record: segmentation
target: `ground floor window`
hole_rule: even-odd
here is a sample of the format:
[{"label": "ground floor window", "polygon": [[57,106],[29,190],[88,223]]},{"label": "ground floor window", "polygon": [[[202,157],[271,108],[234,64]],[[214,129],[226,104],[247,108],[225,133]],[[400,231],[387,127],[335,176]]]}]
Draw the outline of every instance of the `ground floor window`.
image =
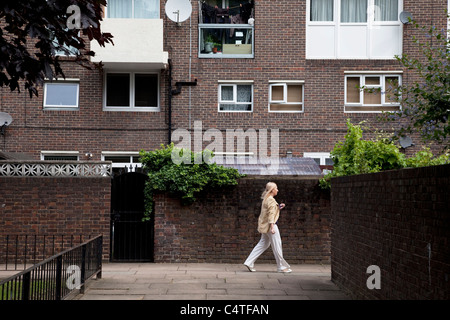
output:
[{"label": "ground floor window", "polygon": [[101,157],[101,161],[111,161],[112,163],[113,172],[118,173],[122,171],[133,172],[138,168],[142,168],[142,163],[139,161],[140,157],[139,152],[119,152],[103,151]]},{"label": "ground floor window", "polygon": [[41,160],[52,161],[78,161],[79,159],[79,152],[77,151],[41,151]]}]

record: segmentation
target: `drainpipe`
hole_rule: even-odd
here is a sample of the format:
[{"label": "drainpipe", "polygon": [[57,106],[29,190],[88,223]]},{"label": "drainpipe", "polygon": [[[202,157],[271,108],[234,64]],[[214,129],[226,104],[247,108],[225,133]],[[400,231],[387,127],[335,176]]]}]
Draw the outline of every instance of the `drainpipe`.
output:
[{"label": "drainpipe", "polygon": [[172,97],[181,93],[182,86],[196,86],[197,84],[197,78],[193,81],[185,82],[176,82],[175,84],[176,88],[174,91],[172,88],[172,64],[171,59],[168,59],[169,69],[169,82],[168,86],[169,90],[168,95],[168,142],[169,145],[172,141],[171,142],[172,120]]}]

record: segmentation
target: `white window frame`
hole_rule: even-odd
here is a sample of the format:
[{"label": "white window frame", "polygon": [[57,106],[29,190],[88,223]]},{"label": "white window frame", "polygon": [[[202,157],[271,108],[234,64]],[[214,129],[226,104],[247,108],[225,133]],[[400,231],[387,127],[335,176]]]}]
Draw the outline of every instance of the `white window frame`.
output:
[{"label": "white window frame", "polygon": [[[253,112],[254,90],[253,81],[243,81],[237,80],[239,81],[219,81],[218,90],[218,112],[223,112],[227,113],[232,112],[244,112],[249,113]],[[251,85],[251,102],[237,102],[237,87],[240,85]],[[251,105],[251,110],[221,110],[220,107],[221,104],[240,105]],[[221,92],[222,86],[229,86],[233,87],[233,100],[222,100],[222,94]]]},{"label": "white window frame", "polygon": [[304,158],[308,158],[319,159],[320,163],[320,165],[326,165],[326,159],[331,159],[331,157],[330,152],[304,152],[303,155]]},{"label": "white window frame", "polygon": [[[63,81],[59,80],[49,81],[47,80],[44,84],[43,108],[47,110],[79,110],[79,94],[80,80],[78,79],[70,79],[68,78]],[[47,99],[48,91],[47,87],[52,84],[65,85],[71,85],[76,84],[76,104],[74,105],[54,105],[48,104],[46,103]]]},{"label": "white window frame", "polygon": [[[269,98],[268,111],[275,113],[304,113],[304,81],[278,80],[276,81],[269,81]],[[302,102],[287,102],[288,90],[288,85],[300,85],[302,88]],[[271,110],[271,104],[295,105],[300,105],[302,106],[301,110]],[[274,100],[272,97],[272,88],[278,86],[283,87],[283,100]]]},{"label": "white window frame", "polygon": [[[161,82],[160,72],[150,71],[138,71],[140,72],[132,71],[109,70],[104,74],[103,99],[103,111],[114,111],[145,112],[160,112],[160,80]],[[110,74],[130,74],[130,81],[129,85],[130,95],[129,106],[107,106],[107,75]],[[157,75],[157,106],[145,107],[135,106],[135,74],[150,74]]]},{"label": "white window frame", "polygon": [[[402,72],[400,71],[387,73],[377,72],[350,72],[345,72],[344,91],[344,113],[379,113],[383,112],[383,107],[400,107],[400,103],[390,102],[386,102],[386,88],[385,86],[386,82],[386,78],[393,77],[398,77],[399,85],[403,84],[402,83]],[[371,89],[375,89],[380,88],[380,92],[376,93],[381,95],[381,104],[364,104],[364,89],[360,89],[359,103],[347,102],[347,79],[350,77],[360,77],[360,87]],[[365,85],[365,79],[372,77],[380,77],[380,85]],[[379,107],[381,110],[346,110],[346,107]]]},{"label": "white window frame", "polygon": [[[375,0],[367,0],[368,4],[367,21],[355,23],[341,22],[341,0],[333,0],[333,21],[311,21],[311,0],[307,0],[306,7],[306,25],[307,33],[306,40],[306,59],[372,59],[395,60],[395,56],[380,56],[372,54],[372,47],[374,46],[372,43],[372,30],[383,28],[381,27],[398,26],[398,31],[397,36],[400,42],[399,44],[399,52],[396,54],[401,54],[403,51],[403,25],[398,17],[397,21],[375,21],[375,13],[371,11],[375,6]],[[353,27],[351,26],[358,27],[366,26],[366,40],[365,47],[366,55],[345,56],[340,54],[340,43],[342,35],[342,28]],[[321,37],[316,37],[313,39],[309,39],[309,31],[308,29],[316,27],[326,27],[326,26],[334,28],[333,32],[334,42],[334,52],[330,55],[312,55],[308,49],[310,41],[323,41]],[[398,0],[398,15],[403,11],[403,0]]]},{"label": "white window frame", "polygon": [[135,0],[132,0],[132,4],[131,17],[129,18],[112,18],[108,17],[108,6],[107,4],[104,8],[104,19],[150,19],[160,19],[161,3],[159,5],[159,10],[157,10],[158,16],[159,17],[151,18],[136,18],[134,17],[135,11]]},{"label": "white window frame", "polygon": [[75,157],[77,158],[76,161],[79,161],[79,151],[41,151],[40,159],[44,161],[46,157],[67,157],[67,156],[71,157]]},{"label": "white window frame", "polygon": [[101,156],[101,161],[107,161],[105,157],[129,157],[131,161],[127,162],[112,162],[112,168],[131,168],[131,171],[133,171],[133,173],[136,168],[141,168],[143,163],[139,162],[135,162],[133,161],[133,157],[139,156],[140,152],[128,151],[102,151]]}]

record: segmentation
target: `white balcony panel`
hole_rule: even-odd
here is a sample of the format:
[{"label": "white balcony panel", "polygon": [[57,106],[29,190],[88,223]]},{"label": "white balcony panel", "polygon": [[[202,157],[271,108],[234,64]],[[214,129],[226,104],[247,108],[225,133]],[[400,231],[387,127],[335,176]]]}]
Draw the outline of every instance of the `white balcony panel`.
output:
[{"label": "white balcony panel", "polygon": [[106,68],[123,69],[137,68],[142,69],[163,69],[167,66],[168,60],[168,52],[163,51],[163,19],[122,19],[107,18],[102,21],[102,31],[112,33],[114,45],[108,44],[103,47],[99,46],[96,41],[91,41],[91,50],[95,52],[95,56],[91,60],[94,62],[102,62]]}]

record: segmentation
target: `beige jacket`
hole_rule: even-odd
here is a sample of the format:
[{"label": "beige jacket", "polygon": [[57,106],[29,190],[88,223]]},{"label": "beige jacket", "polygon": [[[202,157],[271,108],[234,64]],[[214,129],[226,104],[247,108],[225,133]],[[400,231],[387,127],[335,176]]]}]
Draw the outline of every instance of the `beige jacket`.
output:
[{"label": "beige jacket", "polygon": [[276,223],[279,217],[280,210],[278,204],[273,196],[268,196],[262,203],[261,212],[258,221],[258,232],[262,233],[266,233],[270,231],[270,223]]}]

